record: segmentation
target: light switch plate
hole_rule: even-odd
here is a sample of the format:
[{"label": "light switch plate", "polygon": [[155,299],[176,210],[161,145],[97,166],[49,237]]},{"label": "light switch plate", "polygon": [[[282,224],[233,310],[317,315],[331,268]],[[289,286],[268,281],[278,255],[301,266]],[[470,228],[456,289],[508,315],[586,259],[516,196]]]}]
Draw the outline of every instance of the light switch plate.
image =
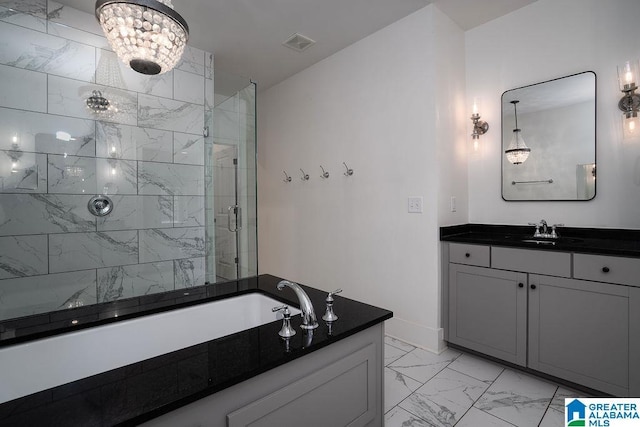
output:
[{"label": "light switch plate", "polygon": [[411,213],[422,213],[423,211],[423,197],[409,197],[408,200],[408,212]]}]

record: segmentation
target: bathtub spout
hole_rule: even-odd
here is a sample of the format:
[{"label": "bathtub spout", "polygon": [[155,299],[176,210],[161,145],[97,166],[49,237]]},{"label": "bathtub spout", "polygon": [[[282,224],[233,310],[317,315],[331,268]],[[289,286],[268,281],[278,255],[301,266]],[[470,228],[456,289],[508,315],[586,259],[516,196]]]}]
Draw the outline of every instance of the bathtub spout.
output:
[{"label": "bathtub spout", "polygon": [[278,290],[282,290],[286,286],[290,287],[295,293],[298,298],[303,320],[301,326],[302,329],[314,329],[318,327],[318,323],[316,319],[314,308],[308,295],[298,284],[284,280],[281,280],[277,286]]}]

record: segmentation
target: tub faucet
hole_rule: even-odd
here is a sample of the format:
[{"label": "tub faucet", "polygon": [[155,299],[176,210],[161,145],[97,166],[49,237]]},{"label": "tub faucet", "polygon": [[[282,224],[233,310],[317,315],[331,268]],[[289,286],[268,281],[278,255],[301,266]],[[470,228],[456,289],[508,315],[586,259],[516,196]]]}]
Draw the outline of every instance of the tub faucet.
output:
[{"label": "tub faucet", "polygon": [[318,324],[313,306],[309,297],[307,294],[298,284],[284,280],[281,280],[277,286],[278,290],[282,290],[286,286],[290,287],[295,293],[298,298],[303,320],[301,326],[302,329],[314,329],[318,327]]}]

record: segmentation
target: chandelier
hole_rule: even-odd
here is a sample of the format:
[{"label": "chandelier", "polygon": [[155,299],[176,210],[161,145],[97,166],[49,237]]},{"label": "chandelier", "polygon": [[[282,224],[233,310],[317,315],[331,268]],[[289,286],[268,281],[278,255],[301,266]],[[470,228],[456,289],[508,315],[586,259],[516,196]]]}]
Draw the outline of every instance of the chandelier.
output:
[{"label": "chandelier", "polygon": [[189,31],[187,23],[173,8],[171,0],[97,0],[95,6],[96,16],[112,49],[123,62],[139,73],[150,75],[161,74],[173,69],[180,59],[183,53],[188,39]]},{"label": "chandelier", "polygon": [[514,105],[515,127],[511,141],[508,148],[504,151],[509,162],[516,165],[524,163],[527,159],[531,150],[525,143],[521,135],[521,129],[518,128],[517,117],[517,106],[518,100],[510,101]]}]

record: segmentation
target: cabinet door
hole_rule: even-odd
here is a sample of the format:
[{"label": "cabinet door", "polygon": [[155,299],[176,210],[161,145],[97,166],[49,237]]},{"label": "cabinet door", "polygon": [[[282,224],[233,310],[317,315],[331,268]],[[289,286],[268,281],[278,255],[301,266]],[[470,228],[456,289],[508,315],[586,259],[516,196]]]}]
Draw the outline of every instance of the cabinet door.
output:
[{"label": "cabinet door", "polygon": [[526,315],[527,305],[526,274],[464,265],[450,264],[449,279],[449,342],[456,344],[514,363],[524,366],[526,362]]},{"label": "cabinet door", "polygon": [[628,287],[579,280],[535,275],[529,276],[529,367],[562,378],[599,390],[619,396],[627,396],[629,389],[629,291]]}]

